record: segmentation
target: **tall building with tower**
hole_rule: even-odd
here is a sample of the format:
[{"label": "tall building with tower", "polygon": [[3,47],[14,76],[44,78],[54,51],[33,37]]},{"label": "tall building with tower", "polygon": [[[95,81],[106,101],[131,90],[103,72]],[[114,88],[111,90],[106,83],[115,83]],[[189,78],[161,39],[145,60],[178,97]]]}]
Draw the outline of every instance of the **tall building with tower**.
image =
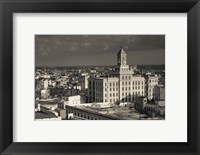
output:
[{"label": "tall building with tower", "polygon": [[93,78],[89,78],[88,81],[88,102],[108,102],[112,103],[129,102],[135,101],[135,99],[139,96],[146,96],[146,88],[145,79],[143,76],[139,75],[134,75],[134,73],[132,69],[127,63],[127,54],[123,49],[121,46],[121,48],[117,54],[117,66],[115,71],[110,73],[109,75],[105,77]]}]

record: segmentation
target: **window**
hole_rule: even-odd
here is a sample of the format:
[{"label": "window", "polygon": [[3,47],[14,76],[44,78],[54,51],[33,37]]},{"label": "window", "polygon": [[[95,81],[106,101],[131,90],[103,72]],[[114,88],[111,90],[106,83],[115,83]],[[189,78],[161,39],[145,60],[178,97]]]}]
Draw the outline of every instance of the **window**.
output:
[{"label": "window", "polygon": [[124,95],[124,93],[122,93],[122,98]]},{"label": "window", "polygon": [[131,90],[130,86],[129,89],[130,90]]},{"label": "window", "polygon": [[124,80],[124,76],[122,76],[122,80]]},{"label": "window", "polygon": [[107,88],[105,88],[105,91],[107,91]]},{"label": "window", "polygon": [[124,85],[124,82],[122,82],[122,85]]},{"label": "window", "polygon": [[118,88],[116,88],[116,91],[118,91]]},{"label": "window", "polygon": [[125,76],[126,81],[127,80],[127,76]]},{"label": "window", "polygon": [[130,80],[129,82],[129,86],[131,84]]},{"label": "window", "polygon": [[140,85],[140,81],[138,81],[138,85]]},{"label": "window", "polygon": [[131,76],[129,76],[129,81],[131,78]]},{"label": "window", "polygon": [[112,91],[112,88],[110,88],[110,91]]},{"label": "window", "polygon": [[112,94],[110,92],[110,97],[112,97]]},{"label": "window", "polygon": [[118,96],[118,93],[116,93],[116,96]]},{"label": "window", "polygon": [[113,93],[113,97],[115,97],[115,93]]},{"label": "window", "polygon": [[105,83],[105,88],[107,85],[107,83]]},{"label": "window", "polygon": [[135,85],[137,85],[137,81],[135,81]]},{"label": "window", "polygon": [[112,83],[110,81],[110,86],[112,86]]},{"label": "window", "polygon": [[116,86],[118,86],[118,83],[116,81]]},{"label": "window", "polygon": [[122,91],[124,91],[124,87],[122,87]]},{"label": "window", "polygon": [[138,86],[138,89],[140,89],[140,86]]},{"label": "window", "polygon": [[115,91],[115,88],[113,88],[113,91]]},{"label": "window", "polygon": [[112,102],[112,99],[110,99],[110,102]]},{"label": "window", "polygon": [[105,97],[107,97],[107,94],[105,94]]}]

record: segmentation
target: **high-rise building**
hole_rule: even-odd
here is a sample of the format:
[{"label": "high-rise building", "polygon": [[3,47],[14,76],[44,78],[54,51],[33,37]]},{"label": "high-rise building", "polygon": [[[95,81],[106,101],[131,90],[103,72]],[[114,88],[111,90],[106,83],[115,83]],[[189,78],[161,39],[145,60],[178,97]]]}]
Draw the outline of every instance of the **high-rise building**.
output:
[{"label": "high-rise building", "polygon": [[132,67],[131,69],[127,63],[127,55],[125,51],[124,51],[122,47],[119,52],[117,54],[117,68],[115,72],[110,73],[107,77],[91,78],[88,79],[88,102],[108,102],[112,103],[127,102],[131,102],[135,100],[137,96],[145,96],[145,87],[145,79],[143,76],[139,75],[134,75],[133,72]]}]

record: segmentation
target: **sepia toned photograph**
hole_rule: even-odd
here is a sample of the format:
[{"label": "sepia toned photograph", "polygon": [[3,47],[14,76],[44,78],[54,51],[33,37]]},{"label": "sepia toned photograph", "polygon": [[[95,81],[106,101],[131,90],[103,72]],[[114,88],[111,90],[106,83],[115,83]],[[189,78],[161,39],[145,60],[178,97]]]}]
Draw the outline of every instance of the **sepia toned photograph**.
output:
[{"label": "sepia toned photograph", "polygon": [[62,120],[151,120],[165,120],[165,35],[35,35],[35,98],[35,120],[49,120],[53,121]]}]

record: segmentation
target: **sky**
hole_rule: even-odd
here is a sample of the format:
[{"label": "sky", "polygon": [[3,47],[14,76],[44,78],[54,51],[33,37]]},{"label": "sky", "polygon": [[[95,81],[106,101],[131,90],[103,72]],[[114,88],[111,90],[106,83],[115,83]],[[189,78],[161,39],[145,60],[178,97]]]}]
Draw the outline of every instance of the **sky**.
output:
[{"label": "sky", "polygon": [[35,66],[78,66],[101,65],[117,65],[117,53],[120,49],[122,47],[127,54],[127,63],[130,65],[134,65],[165,64],[165,35],[35,35]]}]

